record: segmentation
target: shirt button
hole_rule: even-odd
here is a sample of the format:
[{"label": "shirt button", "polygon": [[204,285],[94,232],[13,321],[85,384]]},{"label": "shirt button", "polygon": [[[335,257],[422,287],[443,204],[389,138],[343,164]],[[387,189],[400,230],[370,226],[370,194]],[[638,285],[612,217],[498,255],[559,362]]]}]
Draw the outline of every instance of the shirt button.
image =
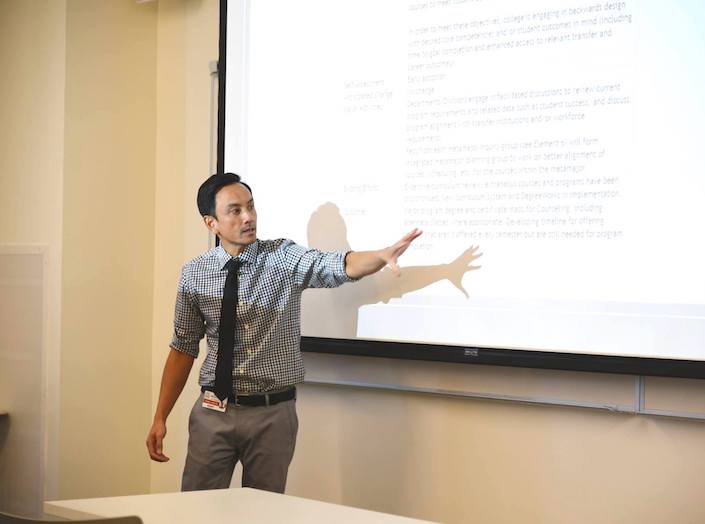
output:
[{"label": "shirt button", "polygon": [[244,374],[244,368],[240,367],[239,370],[239,372],[241,375]]},{"label": "shirt button", "polygon": [[244,329],[247,330],[249,329],[249,324],[244,324]]},{"label": "shirt button", "polygon": [[248,355],[251,355],[252,354],[252,350],[250,349],[248,349],[247,352]]}]

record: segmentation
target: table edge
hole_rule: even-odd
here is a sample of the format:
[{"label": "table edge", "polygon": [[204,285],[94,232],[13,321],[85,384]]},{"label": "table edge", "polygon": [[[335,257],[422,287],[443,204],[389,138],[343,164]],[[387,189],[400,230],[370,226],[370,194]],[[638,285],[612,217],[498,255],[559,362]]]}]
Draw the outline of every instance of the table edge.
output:
[{"label": "table edge", "polygon": [[45,501],[43,504],[43,512],[46,514],[71,520],[82,519],[94,519],[105,518],[103,515],[67,508],[59,504],[63,501]]}]

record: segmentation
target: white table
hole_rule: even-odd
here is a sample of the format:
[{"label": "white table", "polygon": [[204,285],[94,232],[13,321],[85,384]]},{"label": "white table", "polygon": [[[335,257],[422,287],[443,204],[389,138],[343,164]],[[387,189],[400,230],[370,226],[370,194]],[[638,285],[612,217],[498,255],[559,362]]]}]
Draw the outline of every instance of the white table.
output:
[{"label": "white table", "polygon": [[274,523],[279,524],[331,524],[429,524],[424,521],[333,504],[246,488],[157,494],[44,502],[44,513],[68,519],[84,519],[136,515],[146,524],[198,524],[206,522],[210,524],[235,524],[239,523],[254,524]]}]

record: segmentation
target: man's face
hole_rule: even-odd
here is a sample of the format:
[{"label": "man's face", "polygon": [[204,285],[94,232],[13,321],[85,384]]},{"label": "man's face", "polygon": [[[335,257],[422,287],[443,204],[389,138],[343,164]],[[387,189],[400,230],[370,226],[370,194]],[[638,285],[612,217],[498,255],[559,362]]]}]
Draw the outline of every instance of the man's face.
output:
[{"label": "man's face", "polygon": [[215,202],[215,209],[216,217],[205,217],[206,224],[212,232],[219,236],[225,249],[232,247],[238,252],[256,240],[256,226],[257,216],[252,196],[246,187],[238,183],[226,186],[220,189],[216,195]]}]

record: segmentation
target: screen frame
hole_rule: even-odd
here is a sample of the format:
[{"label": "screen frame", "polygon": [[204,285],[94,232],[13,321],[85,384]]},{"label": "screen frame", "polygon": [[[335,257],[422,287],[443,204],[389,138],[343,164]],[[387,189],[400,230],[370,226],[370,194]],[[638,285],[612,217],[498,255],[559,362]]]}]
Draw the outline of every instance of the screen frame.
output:
[{"label": "screen frame", "polygon": [[[303,352],[441,362],[590,372],[682,378],[705,379],[705,361],[639,357],[498,348],[487,348],[385,341],[340,339],[302,336],[300,346]],[[227,20],[228,0],[220,0],[218,79],[217,172],[223,174],[225,167],[225,119],[227,64]]]}]

